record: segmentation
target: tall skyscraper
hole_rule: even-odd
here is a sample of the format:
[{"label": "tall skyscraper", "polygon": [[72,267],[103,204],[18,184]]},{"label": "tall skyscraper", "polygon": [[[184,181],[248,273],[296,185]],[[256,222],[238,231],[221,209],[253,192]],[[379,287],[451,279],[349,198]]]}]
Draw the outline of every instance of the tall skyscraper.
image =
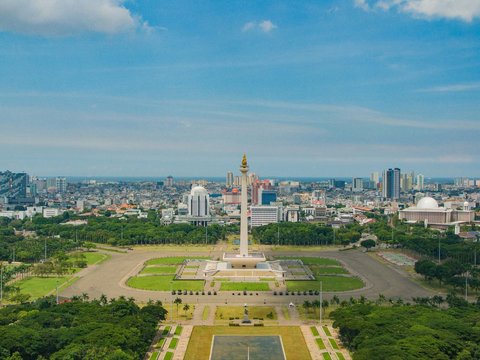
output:
[{"label": "tall skyscraper", "polygon": [[375,188],[376,186],[377,188],[380,181],[380,176],[379,172],[372,172],[370,178],[370,180],[375,184]]},{"label": "tall skyscraper", "polygon": [[398,200],[400,197],[400,179],[401,173],[399,168],[384,170],[382,178],[382,197],[386,199],[394,200]]},{"label": "tall skyscraper", "polygon": [[0,172],[0,196],[9,199],[19,199],[26,198],[27,194],[27,190],[28,176],[26,173],[13,173],[9,171],[4,172]]},{"label": "tall skyscraper", "polygon": [[194,217],[205,217],[210,215],[209,210],[209,197],[208,193],[204,187],[200,186],[194,186],[191,191],[190,195],[188,195],[188,215]]},{"label": "tall skyscraper", "polygon": [[422,174],[418,174],[416,179],[416,189],[420,191],[424,189],[424,175]]},{"label": "tall skyscraper", "polygon": [[359,192],[363,190],[363,179],[361,178],[353,178],[352,181],[352,191],[357,192]]},{"label": "tall skyscraper", "polygon": [[173,177],[172,176],[168,176],[165,181],[165,186],[168,187],[172,187],[174,182],[173,179]]},{"label": "tall skyscraper", "polygon": [[234,177],[233,172],[229,171],[228,170],[226,177],[226,187],[229,188],[233,186],[234,182]]},{"label": "tall skyscraper", "polygon": [[56,191],[60,193],[65,193],[67,189],[67,182],[66,178],[62,177],[64,178],[57,177],[55,180],[55,183]]}]

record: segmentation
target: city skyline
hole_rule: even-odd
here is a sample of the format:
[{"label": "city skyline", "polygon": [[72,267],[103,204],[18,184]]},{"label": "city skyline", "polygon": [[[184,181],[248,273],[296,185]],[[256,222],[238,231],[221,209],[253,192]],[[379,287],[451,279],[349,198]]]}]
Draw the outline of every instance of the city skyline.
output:
[{"label": "city skyline", "polygon": [[287,2],[248,3],[237,1],[225,3],[184,1],[155,3],[140,1],[89,0],[76,5],[66,2],[50,9],[45,1],[8,1],[0,3],[0,97],[1,151],[0,169],[42,175],[99,177],[104,176],[222,176],[237,163],[238,153],[246,152],[252,160],[251,169],[265,177],[336,177],[367,176],[371,172],[396,167],[433,177],[477,177],[480,163],[478,156],[480,81],[478,37],[480,6],[470,1],[437,1],[434,5],[424,0],[380,1],[353,0],[316,2],[306,1],[294,5]]}]

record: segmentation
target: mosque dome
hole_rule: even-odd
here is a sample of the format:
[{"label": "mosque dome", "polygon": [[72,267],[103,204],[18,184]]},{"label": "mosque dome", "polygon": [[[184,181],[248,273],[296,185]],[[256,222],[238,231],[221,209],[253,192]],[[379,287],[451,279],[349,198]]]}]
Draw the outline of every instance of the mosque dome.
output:
[{"label": "mosque dome", "polygon": [[416,207],[419,209],[436,209],[439,207],[437,201],[431,197],[423,197],[418,203]]}]

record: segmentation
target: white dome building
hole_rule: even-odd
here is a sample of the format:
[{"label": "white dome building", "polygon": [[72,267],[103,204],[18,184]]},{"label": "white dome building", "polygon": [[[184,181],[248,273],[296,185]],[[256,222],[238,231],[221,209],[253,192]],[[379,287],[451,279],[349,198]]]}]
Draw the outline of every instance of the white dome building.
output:
[{"label": "white dome building", "polygon": [[437,201],[431,197],[426,196],[420,199],[416,205],[399,211],[399,219],[409,222],[423,222],[426,224],[444,225],[449,224],[453,225],[456,222],[470,222],[474,220],[474,212],[470,210],[456,210],[439,206]]}]

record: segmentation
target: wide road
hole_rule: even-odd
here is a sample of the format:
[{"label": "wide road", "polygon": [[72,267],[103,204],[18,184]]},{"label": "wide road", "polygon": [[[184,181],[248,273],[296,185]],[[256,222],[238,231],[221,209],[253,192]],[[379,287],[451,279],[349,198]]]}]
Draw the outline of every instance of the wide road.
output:
[{"label": "wide road", "polygon": [[[164,251],[158,250],[146,251],[140,247],[127,253],[117,253],[109,252],[110,259],[101,264],[92,266],[79,273],[80,279],[63,291],[60,295],[69,297],[86,293],[92,298],[97,298],[104,294],[111,298],[120,296],[131,297],[142,303],[150,299],[170,302],[172,298],[171,292],[150,291],[130,288],[125,285],[126,280],[140,271],[145,261],[151,258],[170,256],[187,256],[191,257],[208,255],[215,259],[222,254],[215,252],[198,252]],[[343,292],[325,292],[323,295],[325,299],[330,299],[335,293],[342,299],[364,296],[372,299],[377,298],[380,293],[389,298],[401,298],[408,301],[413,297],[422,297],[436,294],[423,288],[411,280],[406,272],[396,265],[387,265],[378,261],[371,256],[359,250],[350,250],[348,251],[285,252],[266,253],[266,255],[279,256],[309,256],[333,258],[342,262],[349,271],[363,279],[366,287],[358,290]],[[256,295],[238,296],[238,292],[234,295],[230,292],[219,292],[217,296],[211,295],[198,296],[192,295],[180,296],[188,303],[212,303],[221,304],[228,303],[271,304],[300,303],[307,299],[311,300],[317,297],[290,295],[276,296],[271,292],[260,292]]]}]

